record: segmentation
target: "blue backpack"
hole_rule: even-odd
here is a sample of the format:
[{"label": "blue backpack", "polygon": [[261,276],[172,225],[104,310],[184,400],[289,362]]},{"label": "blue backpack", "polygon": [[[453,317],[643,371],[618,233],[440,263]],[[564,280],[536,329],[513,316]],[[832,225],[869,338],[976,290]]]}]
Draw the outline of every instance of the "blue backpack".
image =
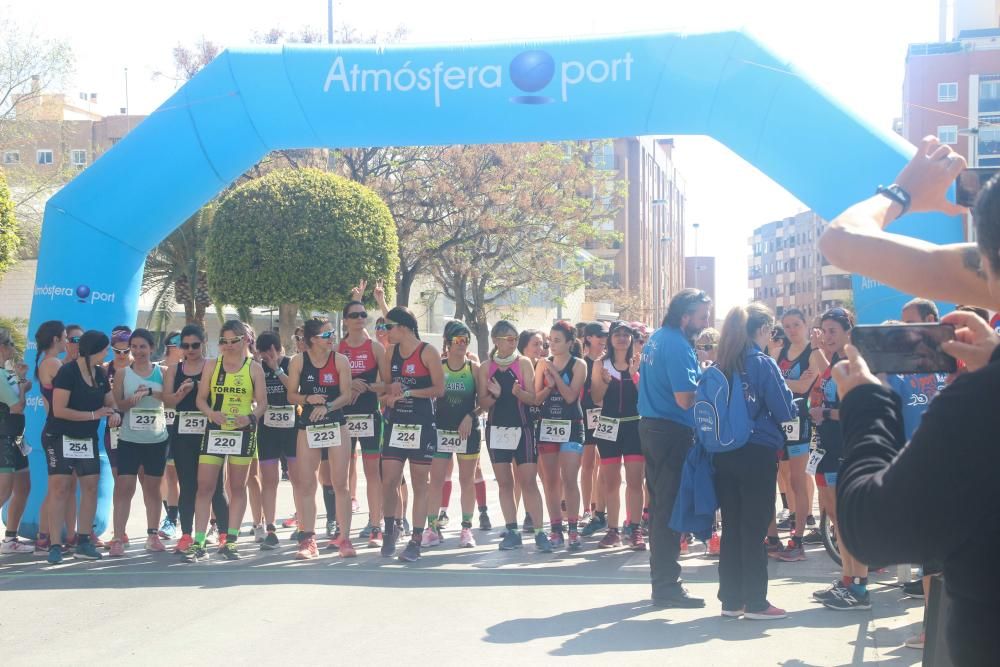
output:
[{"label": "blue backpack", "polygon": [[733,451],[742,447],[749,441],[753,427],[742,385],[731,387],[729,380],[718,367],[712,366],[704,371],[698,383],[693,411],[696,429],[696,436],[700,444],[711,454]]}]

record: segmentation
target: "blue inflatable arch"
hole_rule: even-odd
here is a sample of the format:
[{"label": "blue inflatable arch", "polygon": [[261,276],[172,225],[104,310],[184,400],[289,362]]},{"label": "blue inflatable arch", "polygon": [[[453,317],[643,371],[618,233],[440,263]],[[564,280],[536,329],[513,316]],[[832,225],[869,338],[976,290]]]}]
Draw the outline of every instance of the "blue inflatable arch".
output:
[{"label": "blue inflatable arch", "polygon": [[[748,36],[737,31],[699,35],[658,34],[587,40],[448,47],[264,46],[224,52],[106,154],[54,196],[46,208],[30,327],[49,319],[81,322],[85,327],[109,330],[114,324],[135,322],[144,258],[173,229],[269,152],[278,149],[546,141],[662,134],[708,135],[723,143],[827,219],[892,178],[915,150],[898,135],[865,124]],[[46,484],[46,464],[38,443],[44,412],[35,399],[29,421],[33,491],[21,532],[32,535]],[[875,322],[896,315],[905,296],[884,287],[854,280],[859,318]],[[920,216],[901,222],[900,231],[939,243],[961,241],[961,225],[938,216]],[[103,532],[109,517],[111,475],[104,475],[97,522]],[[727,183],[717,183],[723,197]]]}]

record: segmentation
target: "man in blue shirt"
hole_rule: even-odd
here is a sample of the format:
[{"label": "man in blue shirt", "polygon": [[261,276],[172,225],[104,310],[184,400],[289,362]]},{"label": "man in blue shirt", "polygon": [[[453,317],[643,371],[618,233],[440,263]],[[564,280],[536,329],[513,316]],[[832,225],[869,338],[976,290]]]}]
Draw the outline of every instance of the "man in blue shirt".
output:
[{"label": "man in blue shirt", "polygon": [[704,291],[686,288],[672,298],[660,329],[654,332],[644,347],[641,360],[638,407],[640,416],[639,433],[646,464],[645,472],[650,498],[650,560],[653,603],[659,607],[704,607],[704,599],[691,597],[681,585],[678,558],[680,550],[680,535],[668,526],[679,488],[684,461],[694,441],[693,407],[700,370],[694,347],[695,338],[709,325],[711,299]]}]

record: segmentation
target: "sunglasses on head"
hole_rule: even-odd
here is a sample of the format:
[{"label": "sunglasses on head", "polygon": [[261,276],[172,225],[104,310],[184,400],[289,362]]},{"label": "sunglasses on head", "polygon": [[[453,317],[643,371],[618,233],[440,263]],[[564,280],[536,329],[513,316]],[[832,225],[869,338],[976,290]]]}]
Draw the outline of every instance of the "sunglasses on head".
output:
[{"label": "sunglasses on head", "polygon": [[238,336],[231,338],[227,338],[221,337],[217,340],[219,345],[226,345],[235,344],[241,342],[244,338],[244,336]]},{"label": "sunglasses on head", "polygon": [[368,314],[364,311],[357,311],[355,312],[351,312],[346,315],[347,319],[368,319]]},{"label": "sunglasses on head", "polygon": [[183,350],[189,350],[187,349],[195,350],[199,350],[203,344],[199,341],[198,342],[186,343],[180,343],[179,347]]},{"label": "sunglasses on head", "polygon": [[470,340],[468,336],[458,335],[451,338],[451,343],[457,345],[467,345]]},{"label": "sunglasses on head", "polygon": [[81,340],[81,336],[72,336],[67,339],[68,343],[79,344],[80,340]]},{"label": "sunglasses on head", "polygon": [[316,337],[321,339],[326,340],[330,339],[334,334],[334,332],[332,331],[328,331],[317,335]]},{"label": "sunglasses on head", "polygon": [[494,342],[499,342],[504,341],[508,343],[516,343],[518,339],[518,336],[512,335],[508,335],[506,336],[494,336],[493,338]]},{"label": "sunglasses on head", "polygon": [[114,354],[121,355],[126,355],[130,353],[130,349],[128,348],[121,349],[112,347],[112,350]]}]

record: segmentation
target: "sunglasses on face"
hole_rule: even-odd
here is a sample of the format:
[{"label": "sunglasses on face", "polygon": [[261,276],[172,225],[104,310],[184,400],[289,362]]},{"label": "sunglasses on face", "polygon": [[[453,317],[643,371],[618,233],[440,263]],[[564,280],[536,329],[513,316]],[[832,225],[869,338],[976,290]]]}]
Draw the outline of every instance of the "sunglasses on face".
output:
[{"label": "sunglasses on face", "polygon": [[328,331],[317,335],[317,337],[324,340],[328,340],[334,335],[333,331]]},{"label": "sunglasses on face", "polygon": [[455,345],[467,345],[469,342],[469,336],[455,336],[451,339],[451,343]]},{"label": "sunglasses on face", "polygon": [[231,338],[227,338],[221,337],[217,340],[219,345],[227,345],[236,344],[240,342],[244,339],[244,336],[238,336]]},{"label": "sunglasses on face", "polygon": [[183,350],[189,350],[187,349],[195,350],[199,350],[203,344],[200,342],[193,342],[191,343],[180,343],[179,347]]},{"label": "sunglasses on face", "polygon": [[79,344],[80,340],[81,340],[81,336],[72,336],[67,339],[67,342],[74,344]]},{"label": "sunglasses on face", "polygon": [[506,336],[494,336],[493,339],[495,343],[503,342],[512,343],[516,343],[519,337],[512,335],[508,335]]},{"label": "sunglasses on face", "polygon": [[347,313],[346,317],[349,319],[368,319],[368,314],[364,311],[359,311],[355,312]]},{"label": "sunglasses on face", "polygon": [[696,346],[696,350],[697,349],[701,351],[710,351],[714,349],[715,348],[715,344],[701,344]]},{"label": "sunglasses on face", "polygon": [[130,353],[130,349],[129,348],[121,349],[112,347],[113,353],[117,355],[126,355]]},{"label": "sunglasses on face", "polygon": [[386,321],[383,326],[384,330],[389,331],[390,331],[397,326],[399,326],[399,324],[394,322],[388,321]]},{"label": "sunglasses on face", "polygon": [[378,324],[374,327],[376,331],[386,331],[387,329],[386,325],[384,324]]}]

